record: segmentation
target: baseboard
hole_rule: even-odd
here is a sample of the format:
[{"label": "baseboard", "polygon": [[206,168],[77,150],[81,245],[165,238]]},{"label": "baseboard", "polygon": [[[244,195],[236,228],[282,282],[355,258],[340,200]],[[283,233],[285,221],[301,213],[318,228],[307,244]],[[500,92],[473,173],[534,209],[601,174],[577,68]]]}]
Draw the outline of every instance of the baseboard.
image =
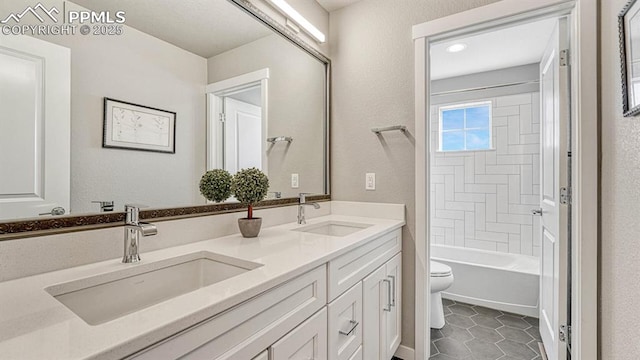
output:
[{"label": "baseboard", "polygon": [[395,354],[395,356],[401,359],[406,360],[415,360],[415,350],[406,346],[400,345],[397,350]]}]

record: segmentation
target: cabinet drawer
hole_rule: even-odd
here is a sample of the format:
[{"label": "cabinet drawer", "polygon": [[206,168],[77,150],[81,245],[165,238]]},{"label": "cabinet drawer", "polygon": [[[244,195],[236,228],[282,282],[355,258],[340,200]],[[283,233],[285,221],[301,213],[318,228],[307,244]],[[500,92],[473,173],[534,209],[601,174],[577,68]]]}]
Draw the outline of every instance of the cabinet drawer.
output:
[{"label": "cabinet drawer", "polygon": [[328,344],[329,358],[336,360],[349,360],[362,343],[362,283],[361,281],[328,305]]},{"label": "cabinet drawer", "polygon": [[292,360],[296,359],[315,360],[323,360],[327,359],[327,311],[325,307],[323,309],[285,336],[271,347],[271,360]]},{"label": "cabinet drawer", "polygon": [[261,353],[257,356],[252,359],[253,360],[269,360],[268,351],[269,350],[265,350],[265,351]]},{"label": "cabinet drawer", "polygon": [[328,263],[328,270],[329,278],[328,289],[329,301],[331,301],[379,267],[401,250],[401,244],[402,240],[401,229],[396,230],[370,241],[366,244],[355,249],[333,260]]},{"label": "cabinet drawer", "polygon": [[326,269],[323,265],[232,308],[212,318],[183,331],[135,355],[135,359],[234,359],[251,359],[324,306],[326,302]]}]

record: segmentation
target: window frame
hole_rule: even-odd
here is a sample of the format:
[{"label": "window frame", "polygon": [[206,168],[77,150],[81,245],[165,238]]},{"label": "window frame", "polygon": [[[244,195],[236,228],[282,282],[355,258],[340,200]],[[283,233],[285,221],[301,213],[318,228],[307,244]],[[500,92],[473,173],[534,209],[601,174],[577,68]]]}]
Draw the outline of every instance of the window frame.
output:
[{"label": "window frame", "polygon": [[[481,100],[483,101],[478,101],[438,106],[438,139],[439,139],[437,152],[449,153],[452,152],[462,152],[485,151],[495,150],[494,146],[493,125],[493,100]],[[489,108],[489,147],[481,149],[467,149],[466,135],[468,130],[484,130],[484,128],[466,128],[466,112],[465,115],[463,128],[451,130],[443,130],[443,112],[451,110],[472,108],[482,106],[488,106]],[[442,146],[443,144],[443,133],[452,131],[463,131],[465,136],[464,145],[465,149],[449,150],[443,150]]]}]

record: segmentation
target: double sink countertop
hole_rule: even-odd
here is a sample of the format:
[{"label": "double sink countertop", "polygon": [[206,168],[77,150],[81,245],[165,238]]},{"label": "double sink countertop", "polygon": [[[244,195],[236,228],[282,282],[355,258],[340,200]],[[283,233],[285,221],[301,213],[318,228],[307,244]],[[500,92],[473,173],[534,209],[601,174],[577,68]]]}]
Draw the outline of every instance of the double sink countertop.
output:
[{"label": "double sink countertop", "polygon": [[[404,217],[395,216],[395,219],[334,214],[308,220],[306,225],[299,225],[295,222],[262,229],[258,238],[244,238],[238,234],[145,253],[143,248],[141,253],[142,261],[137,264],[124,264],[117,259],[41,274],[0,283],[0,358],[5,359],[82,359],[90,358],[112,359],[125,357],[215,315],[354,249],[379,236],[399,228],[405,224]],[[152,268],[154,263],[203,251],[261,264],[262,266],[230,278],[97,325],[89,325],[46,291],[54,286],[97,276],[107,276],[111,273],[142,265]],[[331,236],[292,230],[329,221],[370,224],[371,226],[342,237]],[[403,205],[371,204],[379,209],[363,213],[377,213],[385,207],[392,206],[394,213],[403,213]]]}]

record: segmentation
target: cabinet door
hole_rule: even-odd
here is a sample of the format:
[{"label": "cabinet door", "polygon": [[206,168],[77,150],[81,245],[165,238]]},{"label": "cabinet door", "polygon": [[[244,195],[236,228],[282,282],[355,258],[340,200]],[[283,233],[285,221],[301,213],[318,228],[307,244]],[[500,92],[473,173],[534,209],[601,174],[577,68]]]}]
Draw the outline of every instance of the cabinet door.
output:
[{"label": "cabinet door", "polygon": [[387,317],[383,315],[384,309],[390,308],[390,297],[388,295],[391,283],[386,277],[386,271],[385,266],[381,266],[371,274],[363,280],[363,358],[369,360],[380,360],[385,359],[386,353],[386,345],[381,330],[386,328],[385,321]]},{"label": "cabinet door", "polygon": [[350,289],[328,305],[328,343],[329,359],[336,360],[349,360],[353,354],[357,351],[362,342],[362,282],[359,282]]},{"label": "cabinet door", "polygon": [[253,360],[269,360],[268,351],[269,350],[265,350],[265,351],[261,353],[252,359]]},{"label": "cabinet door", "polygon": [[271,347],[271,360],[323,360],[327,359],[327,312],[326,307],[321,310],[282,338]]},{"label": "cabinet door", "polygon": [[402,281],[401,276],[402,272],[401,259],[401,252],[386,263],[386,278],[390,281],[391,289],[390,311],[383,311],[383,316],[385,316],[385,326],[383,335],[386,346],[386,355],[385,359],[391,359],[394,355],[401,342],[401,325]]}]

